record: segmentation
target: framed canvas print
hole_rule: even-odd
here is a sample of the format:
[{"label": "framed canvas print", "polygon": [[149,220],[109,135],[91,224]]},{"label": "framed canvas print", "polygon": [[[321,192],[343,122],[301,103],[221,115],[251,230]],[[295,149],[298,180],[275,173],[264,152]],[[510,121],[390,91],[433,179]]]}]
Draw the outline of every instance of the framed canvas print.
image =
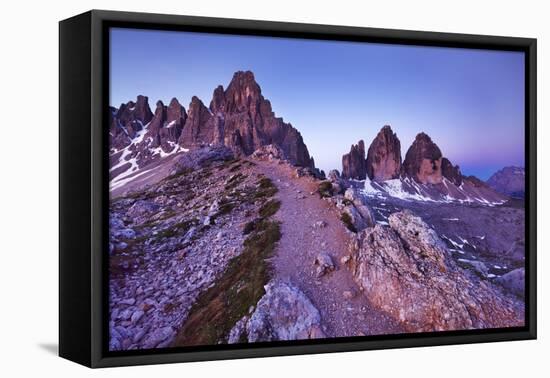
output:
[{"label": "framed canvas print", "polygon": [[532,39],[101,11],[92,11],[60,22],[60,356],[95,367],[528,339],[536,338],[536,40]]}]

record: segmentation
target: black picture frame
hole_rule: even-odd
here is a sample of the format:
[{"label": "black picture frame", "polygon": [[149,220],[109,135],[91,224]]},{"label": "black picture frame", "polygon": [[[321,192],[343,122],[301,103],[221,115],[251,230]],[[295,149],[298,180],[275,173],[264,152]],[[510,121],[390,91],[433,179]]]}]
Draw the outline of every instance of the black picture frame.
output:
[{"label": "black picture frame", "polygon": [[[59,356],[90,367],[101,367],[257,357],[455,344],[535,339],[537,326],[536,269],[536,39],[396,30],[275,22],[92,10],[59,23],[59,124],[60,184],[59,201]],[[107,352],[107,307],[108,287],[105,282],[107,275],[104,253],[107,247],[108,223],[108,155],[106,126],[108,103],[108,29],[113,26],[147,29],[197,31],[214,33],[399,44],[521,51],[525,53],[525,84],[526,238],[526,327],[514,328],[372,336],[332,339],[235,345],[191,347],[121,352]]]}]

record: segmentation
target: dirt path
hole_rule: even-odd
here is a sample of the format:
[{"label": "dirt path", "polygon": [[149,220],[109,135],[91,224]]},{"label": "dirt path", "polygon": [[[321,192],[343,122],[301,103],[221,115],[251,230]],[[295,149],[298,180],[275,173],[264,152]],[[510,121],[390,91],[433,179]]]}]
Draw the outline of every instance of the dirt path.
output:
[{"label": "dirt path", "polygon": [[[336,209],[316,193],[312,194],[317,188],[318,182],[309,177],[295,178],[292,168],[284,164],[263,161],[258,163],[258,169],[275,183],[279,190],[277,196],[281,203],[281,207],[275,217],[281,222],[282,237],[278,245],[273,262],[276,278],[288,280],[304,292],[320,312],[325,334],[329,337],[337,337],[395,333],[403,331],[396,322],[384,314],[374,309],[367,300],[359,291],[349,271],[340,261],[347,253],[348,232],[340,220]],[[319,279],[316,274],[315,258],[321,251],[328,252],[337,268]],[[325,221],[327,226],[319,228],[312,226],[319,221]],[[343,293],[350,292],[356,294],[351,298]]]}]

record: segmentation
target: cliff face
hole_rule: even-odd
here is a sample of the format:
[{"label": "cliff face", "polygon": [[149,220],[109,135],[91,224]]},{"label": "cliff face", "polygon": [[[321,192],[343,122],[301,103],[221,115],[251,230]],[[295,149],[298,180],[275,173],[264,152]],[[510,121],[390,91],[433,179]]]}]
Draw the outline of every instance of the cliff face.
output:
[{"label": "cliff face", "polygon": [[185,122],[187,117],[187,114],[183,106],[181,106],[176,98],[173,98],[168,106],[166,106],[160,101],[157,102],[157,106],[153,117],[148,127],[146,136],[149,143],[149,147],[161,147],[163,151],[168,152],[172,151],[175,148],[182,131]]},{"label": "cliff face", "polygon": [[416,182],[424,184],[438,184],[442,182],[443,175],[441,167],[442,161],[442,154],[439,148],[426,133],[419,133],[405,155],[405,159],[403,163],[402,170],[403,175],[409,177],[413,178]]},{"label": "cliff face", "polygon": [[367,168],[365,157],[365,150],[364,141],[360,140],[357,145],[352,145],[349,153],[342,156],[342,178],[363,180],[366,178]]},{"label": "cliff face", "polygon": [[453,165],[445,156],[442,160],[441,167],[443,177],[445,177],[450,181],[459,187],[463,181],[463,177],[461,173],[460,169],[458,165]]},{"label": "cliff face", "polygon": [[371,180],[378,181],[383,181],[398,178],[401,170],[401,145],[397,136],[392,130],[390,126],[386,125],[380,131],[369,147],[367,155],[366,164],[367,175]]},{"label": "cliff face", "polygon": [[313,168],[313,162],[301,135],[294,127],[275,116],[269,101],[263,97],[260,87],[255,80],[253,73],[249,71],[244,72],[240,71],[234,74],[233,78],[225,91],[221,85],[215,89],[210,106],[210,111],[214,118],[207,127],[212,131],[211,142],[222,143],[230,148],[238,155],[249,155],[260,147],[272,144],[282,149],[286,158],[296,165]]}]

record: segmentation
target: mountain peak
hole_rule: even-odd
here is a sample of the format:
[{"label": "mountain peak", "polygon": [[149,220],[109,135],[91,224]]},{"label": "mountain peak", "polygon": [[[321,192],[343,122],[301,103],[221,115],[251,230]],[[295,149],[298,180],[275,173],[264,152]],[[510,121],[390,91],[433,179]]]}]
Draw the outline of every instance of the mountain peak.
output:
[{"label": "mountain peak", "polygon": [[223,112],[224,111],[225,99],[225,95],[224,88],[222,85],[218,85],[219,86],[214,90],[212,100],[210,104],[210,110],[215,114],[219,112]]},{"label": "mountain peak", "polygon": [[383,181],[398,178],[401,170],[401,145],[397,136],[392,130],[390,125],[385,125],[379,132],[369,147],[367,155],[366,164],[367,174],[371,180],[378,181]]},{"label": "mountain peak", "polygon": [[238,70],[240,71],[236,71],[233,75],[232,81],[237,80],[255,81],[254,73],[251,71],[250,70],[242,71]]},{"label": "mountain peak", "polygon": [[173,97],[169,103],[169,105],[170,107],[181,106],[181,105],[176,97]]},{"label": "mountain peak", "polygon": [[349,153],[342,156],[342,177],[346,178],[362,180],[366,178],[366,172],[365,147],[363,139],[359,141],[356,145],[352,145]]},{"label": "mountain peak", "polygon": [[486,181],[488,185],[498,192],[512,196],[512,197],[525,198],[525,169],[520,167],[512,166],[507,166],[496,172]]},{"label": "mountain peak", "polygon": [[265,101],[261,93],[261,88],[255,80],[254,74],[250,71],[237,71],[234,75],[224,94],[225,104],[225,111],[229,113],[251,112],[253,114],[259,113],[261,104]]},{"label": "mountain peak", "polygon": [[442,182],[442,175],[441,168],[442,154],[439,148],[428,135],[421,131],[416,137],[413,143],[408,150],[405,156],[402,170],[404,175],[412,178],[419,183],[437,184]]}]

